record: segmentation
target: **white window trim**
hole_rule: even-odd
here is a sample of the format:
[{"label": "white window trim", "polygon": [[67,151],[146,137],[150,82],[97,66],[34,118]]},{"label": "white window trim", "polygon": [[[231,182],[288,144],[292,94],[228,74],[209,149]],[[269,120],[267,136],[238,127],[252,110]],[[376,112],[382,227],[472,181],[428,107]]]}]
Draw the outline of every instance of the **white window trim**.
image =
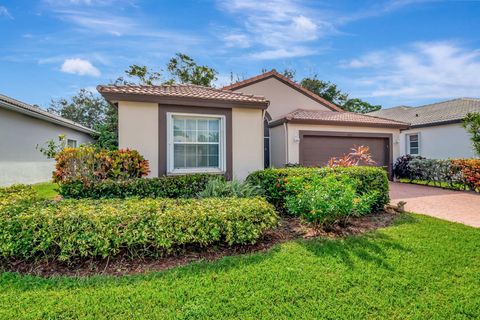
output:
[{"label": "white window trim", "polygon": [[[167,112],[167,172],[168,175],[198,173],[213,173],[222,174],[226,173],[226,140],[225,117],[224,115],[210,114],[179,113],[178,113]],[[219,136],[219,168],[209,168],[209,167],[185,169],[174,169],[174,156],[173,127],[172,125],[174,116],[179,116],[201,118],[213,118],[220,119]]]},{"label": "white window trim", "polygon": [[421,133],[419,132],[412,132],[407,134],[406,135],[406,153],[411,155],[414,155],[411,153],[410,150],[410,136],[415,135],[419,136],[418,137],[418,152],[417,154],[413,154],[416,156],[420,156],[421,154],[422,147],[421,144]]},{"label": "white window trim", "polygon": [[[67,147],[73,148],[77,148],[78,144],[78,143],[76,139],[67,139]],[[74,146],[73,147],[69,146],[69,142],[73,142]]]}]

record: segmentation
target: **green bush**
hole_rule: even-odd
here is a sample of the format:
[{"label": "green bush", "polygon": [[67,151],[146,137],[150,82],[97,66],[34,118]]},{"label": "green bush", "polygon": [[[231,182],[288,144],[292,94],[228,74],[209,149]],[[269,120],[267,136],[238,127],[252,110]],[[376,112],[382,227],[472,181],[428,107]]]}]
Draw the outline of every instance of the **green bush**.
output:
[{"label": "green bush", "polygon": [[[191,245],[205,246],[217,243],[229,245],[254,243],[264,231],[277,225],[278,217],[272,205],[262,198],[184,199],[148,199],[64,200],[59,202],[47,201],[36,201],[27,186],[21,190],[22,195],[6,190],[0,191],[0,256],[7,259],[29,259],[46,258],[64,261],[81,258],[110,257],[126,251],[133,257],[156,255],[174,250],[180,246]],[[19,206],[22,202],[30,205]]]},{"label": "green bush", "polygon": [[308,180],[317,177],[325,177],[329,175],[344,176],[353,178],[358,181],[356,186],[358,194],[363,195],[376,190],[375,200],[372,206],[372,210],[376,211],[382,209],[389,201],[389,189],[387,172],[379,167],[356,166],[350,167],[338,167],[308,168],[304,167],[288,168],[267,169],[254,172],[247,177],[247,181],[253,185],[258,185],[264,189],[267,200],[276,206],[279,210],[283,211],[286,197],[290,194],[285,187],[291,177],[303,177]]},{"label": "green bush", "polygon": [[369,192],[361,195],[358,192],[358,180],[354,178],[344,175],[332,175],[334,174],[323,177],[316,175],[308,179],[304,176],[291,177],[286,185],[287,194],[285,207],[289,214],[302,217],[308,221],[321,226],[346,219],[351,216],[360,216],[371,212],[378,191]]},{"label": "green bush", "polygon": [[64,183],[59,186],[59,193],[66,198],[73,198],[77,199],[84,198],[92,198],[96,199],[105,198],[124,198],[129,197],[152,198],[189,198],[194,197],[200,192],[204,190],[209,180],[218,177],[219,181],[225,178],[207,174],[196,174],[194,175],[166,176],[155,178],[141,178],[125,180],[106,180],[93,183],[87,185],[79,181]]},{"label": "green bush", "polygon": [[237,180],[230,181],[226,181],[222,178],[215,178],[208,181],[206,185],[204,190],[198,193],[198,198],[221,197],[239,197],[244,198],[249,197],[262,196],[264,192],[260,186],[252,185],[247,182],[241,182]]}]

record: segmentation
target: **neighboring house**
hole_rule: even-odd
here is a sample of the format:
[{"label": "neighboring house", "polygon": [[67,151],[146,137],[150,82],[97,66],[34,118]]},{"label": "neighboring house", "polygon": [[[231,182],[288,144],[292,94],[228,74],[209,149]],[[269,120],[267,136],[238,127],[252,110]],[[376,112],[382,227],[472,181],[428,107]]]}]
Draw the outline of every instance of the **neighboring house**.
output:
[{"label": "neighboring house", "polygon": [[402,155],[406,154],[419,155],[428,158],[436,159],[459,158],[470,158],[475,156],[470,136],[462,126],[462,122],[466,115],[471,112],[480,112],[480,99],[468,98],[461,98],[417,107],[402,106],[376,111],[368,114],[371,115],[411,123],[410,129],[401,131],[400,140],[400,149]]},{"label": "neighboring house", "polygon": [[97,90],[108,100],[118,106],[119,118],[119,147],[136,149],[150,161],[151,176],[183,174],[200,172],[223,173],[229,178],[244,179],[250,172],[271,166],[280,167],[288,163],[319,166],[325,165],[332,156],[340,156],[349,152],[354,145],[369,145],[378,165],[391,169],[392,160],[399,155],[398,141],[401,129],[409,127],[406,123],[376,117],[345,112],[335,105],[310,92],[277,72],[272,71],[250,79],[219,89],[190,85],[128,86],[98,86]]},{"label": "neighboring house", "polygon": [[4,186],[19,183],[36,183],[50,180],[54,169],[54,161],[45,157],[37,148],[49,140],[56,139],[62,134],[66,136],[68,145],[74,147],[94,140],[90,137],[95,131],[64,118],[50,113],[38,107],[27,104],[0,94],[0,185]]}]

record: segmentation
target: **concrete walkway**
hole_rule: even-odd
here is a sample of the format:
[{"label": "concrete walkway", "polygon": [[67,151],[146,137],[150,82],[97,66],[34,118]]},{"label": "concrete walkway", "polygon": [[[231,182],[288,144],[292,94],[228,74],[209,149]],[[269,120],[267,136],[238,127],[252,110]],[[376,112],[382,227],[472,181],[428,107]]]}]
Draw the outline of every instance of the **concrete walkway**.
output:
[{"label": "concrete walkway", "polygon": [[390,193],[391,203],[395,204],[400,201],[406,201],[405,209],[411,212],[424,214],[443,219],[464,224],[475,227],[480,227],[480,195],[475,193],[449,190],[433,187],[410,184],[398,183],[390,182]]}]

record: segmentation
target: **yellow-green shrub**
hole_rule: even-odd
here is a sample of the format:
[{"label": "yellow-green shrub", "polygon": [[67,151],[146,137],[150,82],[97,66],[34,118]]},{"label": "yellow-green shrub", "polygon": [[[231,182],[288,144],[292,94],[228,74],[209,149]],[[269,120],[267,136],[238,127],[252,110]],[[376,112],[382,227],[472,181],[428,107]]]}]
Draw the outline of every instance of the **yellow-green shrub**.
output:
[{"label": "yellow-green shrub", "polygon": [[[23,200],[11,201],[10,193],[3,192],[0,202],[0,255],[7,259],[16,258],[26,259],[43,258],[52,258],[64,261],[84,257],[104,257],[113,256],[123,251],[135,256],[157,255],[185,245],[194,245],[205,246],[217,243],[229,245],[254,243],[264,231],[277,225],[278,217],[273,207],[262,198],[182,199],[150,199],[66,200],[58,202],[38,201],[27,197]],[[29,202],[29,206],[17,206],[22,202]],[[28,195],[28,187],[23,192]]]}]

